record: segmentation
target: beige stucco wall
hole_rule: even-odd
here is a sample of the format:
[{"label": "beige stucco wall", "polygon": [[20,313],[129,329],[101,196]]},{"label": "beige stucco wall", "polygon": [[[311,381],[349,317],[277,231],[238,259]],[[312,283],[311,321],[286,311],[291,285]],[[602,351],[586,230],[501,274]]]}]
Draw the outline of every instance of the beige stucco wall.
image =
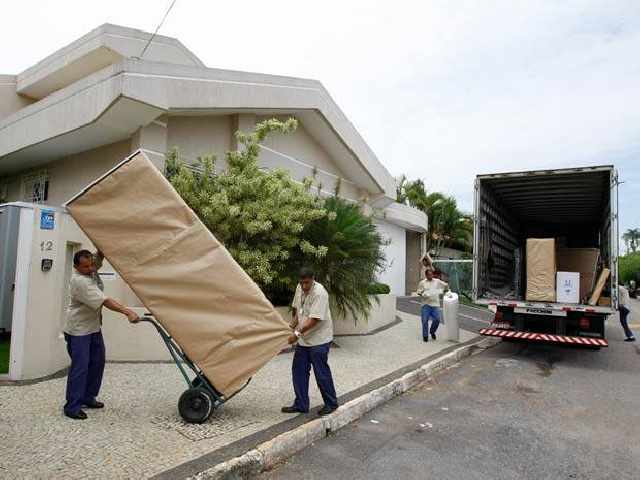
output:
[{"label": "beige stucco wall", "polygon": [[60,206],[78,192],[89,183],[102,175],[132,152],[132,143],[129,139],[121,142],[116,143],[67,157],[34,169],[20,172],[2,180],[9,184],[7,202],[24,201],[22,189],[22,181],[24,176],[44,170],[48,172],[49,185],[47,205],[54,206]]},{"label": "beige stucco wall", "polygon": [[[317,170],[317,181],[322,184],[323,191],[328,194],[333,193],[336,183],[341,179],[340,194],[346,198],[357,200],[362,195],[357,186],[346,177],[331,157],[305,129],[301,123],[296,132],[285,135],[275,134],[269,137],[263,144],[266,148],[261,150],[259,162],[265,168],[283,168],[289,171],[293,178],[299,181],[312,176],[315,166]],[[170,116],[167,121],[167,149],[177,148],[182,159],[188,162],[195,162],[199,156],[215,154],[217,158],[217,170],[226,168],[225,153],[238,147],[233,136],[238,129],[249,133],[257,122],[274,117],[272,116],[241,115],[207,116]]]},{"label": "beige stucco wall", "polygon": [[[266,139],[260,154],[260,164],[267,168],[283,168],[289,171],[293,178],[300,181],[315,174],[316,185],[320,185],[323,194],[328,195],[334,194],[336,186],[340,181],[339,195],[350,200],[359,200],[363,195],[362,190],[358,188],[356,184],[341,171],[336,162],[320,144],[311,136],[302,123],[299,123],[297,130],[291,134],[283,135],[275,134]],[[255,118],[257,122],[273,118],[273,116],[259,116]],[[275,117],[284,121],[289,117]]]},{"label": "beige stucco wall", "polygon": [[[264,145],[295,158],[300,161],[306,164],[328,172],[340,177],[345,178],[345,174],[338,167],[335,162],[331,157],[307,131],[302,123],[299,123],[297,130],[291,134],[283,135],[273,135],[266,139]],[[259,122],[272,118],[274,116],[260,116],[255,119]],[[290,117],[276,117],[281,120],[285,120]]]},{"label": "beige stucco wall", "polygon": [[0,75],[0,120],[12,114],[34,102],[34,100],[21,96],[16,93],[16,76],[12,75]]},{"label": "beige stucco wall", "polygon": [[131,153],[131,143],[129,139],[121,142],[116,143],[92,150],[73,155],[45,166],[49,173],[49,195],[48,204],[57,206],[61,205],[79,192],[81,188],[102,175]]},{"label": "beige stucco wall", "polygon": [[183,160],[191,163],[196,161],[198,157],[213,154],[218,158],[217,169],[225,168],[226,164],[225,157],[226,152],[232,149],[232,139],[234,119],[230,114],[221,116],[172,116],[167,119],[167,149],[177,148]]}]

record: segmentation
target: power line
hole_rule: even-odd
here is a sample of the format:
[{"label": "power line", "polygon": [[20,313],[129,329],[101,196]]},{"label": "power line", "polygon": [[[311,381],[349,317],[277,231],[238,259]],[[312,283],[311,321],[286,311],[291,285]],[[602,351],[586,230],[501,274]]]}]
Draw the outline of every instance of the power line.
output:
[{"label": "power line", "polygon": [[153,40],[174,6],[177,0],[173,0],[165,13],[165,14],[146,44],[141,53],[139,57],[136,58],[141,59],[142,59],[146,51]]}]

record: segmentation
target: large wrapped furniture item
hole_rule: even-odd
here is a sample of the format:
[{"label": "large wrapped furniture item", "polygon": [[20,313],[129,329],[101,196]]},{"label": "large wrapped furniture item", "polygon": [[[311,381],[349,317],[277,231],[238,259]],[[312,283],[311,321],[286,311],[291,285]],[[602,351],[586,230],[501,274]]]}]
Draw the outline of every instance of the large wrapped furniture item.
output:
[{"label": "large wrapped furniture item", "polygon": [[551,238],[543,239],[528,238],[526,242],[526,294],[525,298],[527,301],[554,302],[556,297],[556,290],[555,286],[556,276],[556,258],[555,239]]},{"label": "large wrapped furniture item", "polygon": [[251,376],[285,347],[291,330],[260,289],[235,261],[223,245],[217,240],[142,152],[136,152],[67,203],[68,211],[89,238],[105,255],[111,264],[129,285],[151,313],[221,394],[229,396],[241,389]]}]

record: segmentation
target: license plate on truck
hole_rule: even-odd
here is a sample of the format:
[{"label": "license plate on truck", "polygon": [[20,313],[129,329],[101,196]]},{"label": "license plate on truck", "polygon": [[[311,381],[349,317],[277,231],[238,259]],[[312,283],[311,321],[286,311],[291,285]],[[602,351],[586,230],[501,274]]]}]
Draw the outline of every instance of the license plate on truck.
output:
[{"label": "license plate on truck", "polygon": [[567,312],[563,310],[555,310],[550,308],[530,307],[515,307],[514,310],[515,313],[519,313],[528,314],[550,316],[548,315],[554,316],[567,317]]}]

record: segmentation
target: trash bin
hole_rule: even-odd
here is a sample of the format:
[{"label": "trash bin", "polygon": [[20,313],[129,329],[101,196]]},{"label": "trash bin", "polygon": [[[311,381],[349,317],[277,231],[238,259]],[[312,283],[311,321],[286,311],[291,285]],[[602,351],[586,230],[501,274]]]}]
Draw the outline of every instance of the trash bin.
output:
[{"label": "trash bin", "polygon": [[459,302],[458,295],[453,292],[447,292],[443,298],[443,315],[445,334],[445,340],[454,341],[459,341],[458,307]]}]

